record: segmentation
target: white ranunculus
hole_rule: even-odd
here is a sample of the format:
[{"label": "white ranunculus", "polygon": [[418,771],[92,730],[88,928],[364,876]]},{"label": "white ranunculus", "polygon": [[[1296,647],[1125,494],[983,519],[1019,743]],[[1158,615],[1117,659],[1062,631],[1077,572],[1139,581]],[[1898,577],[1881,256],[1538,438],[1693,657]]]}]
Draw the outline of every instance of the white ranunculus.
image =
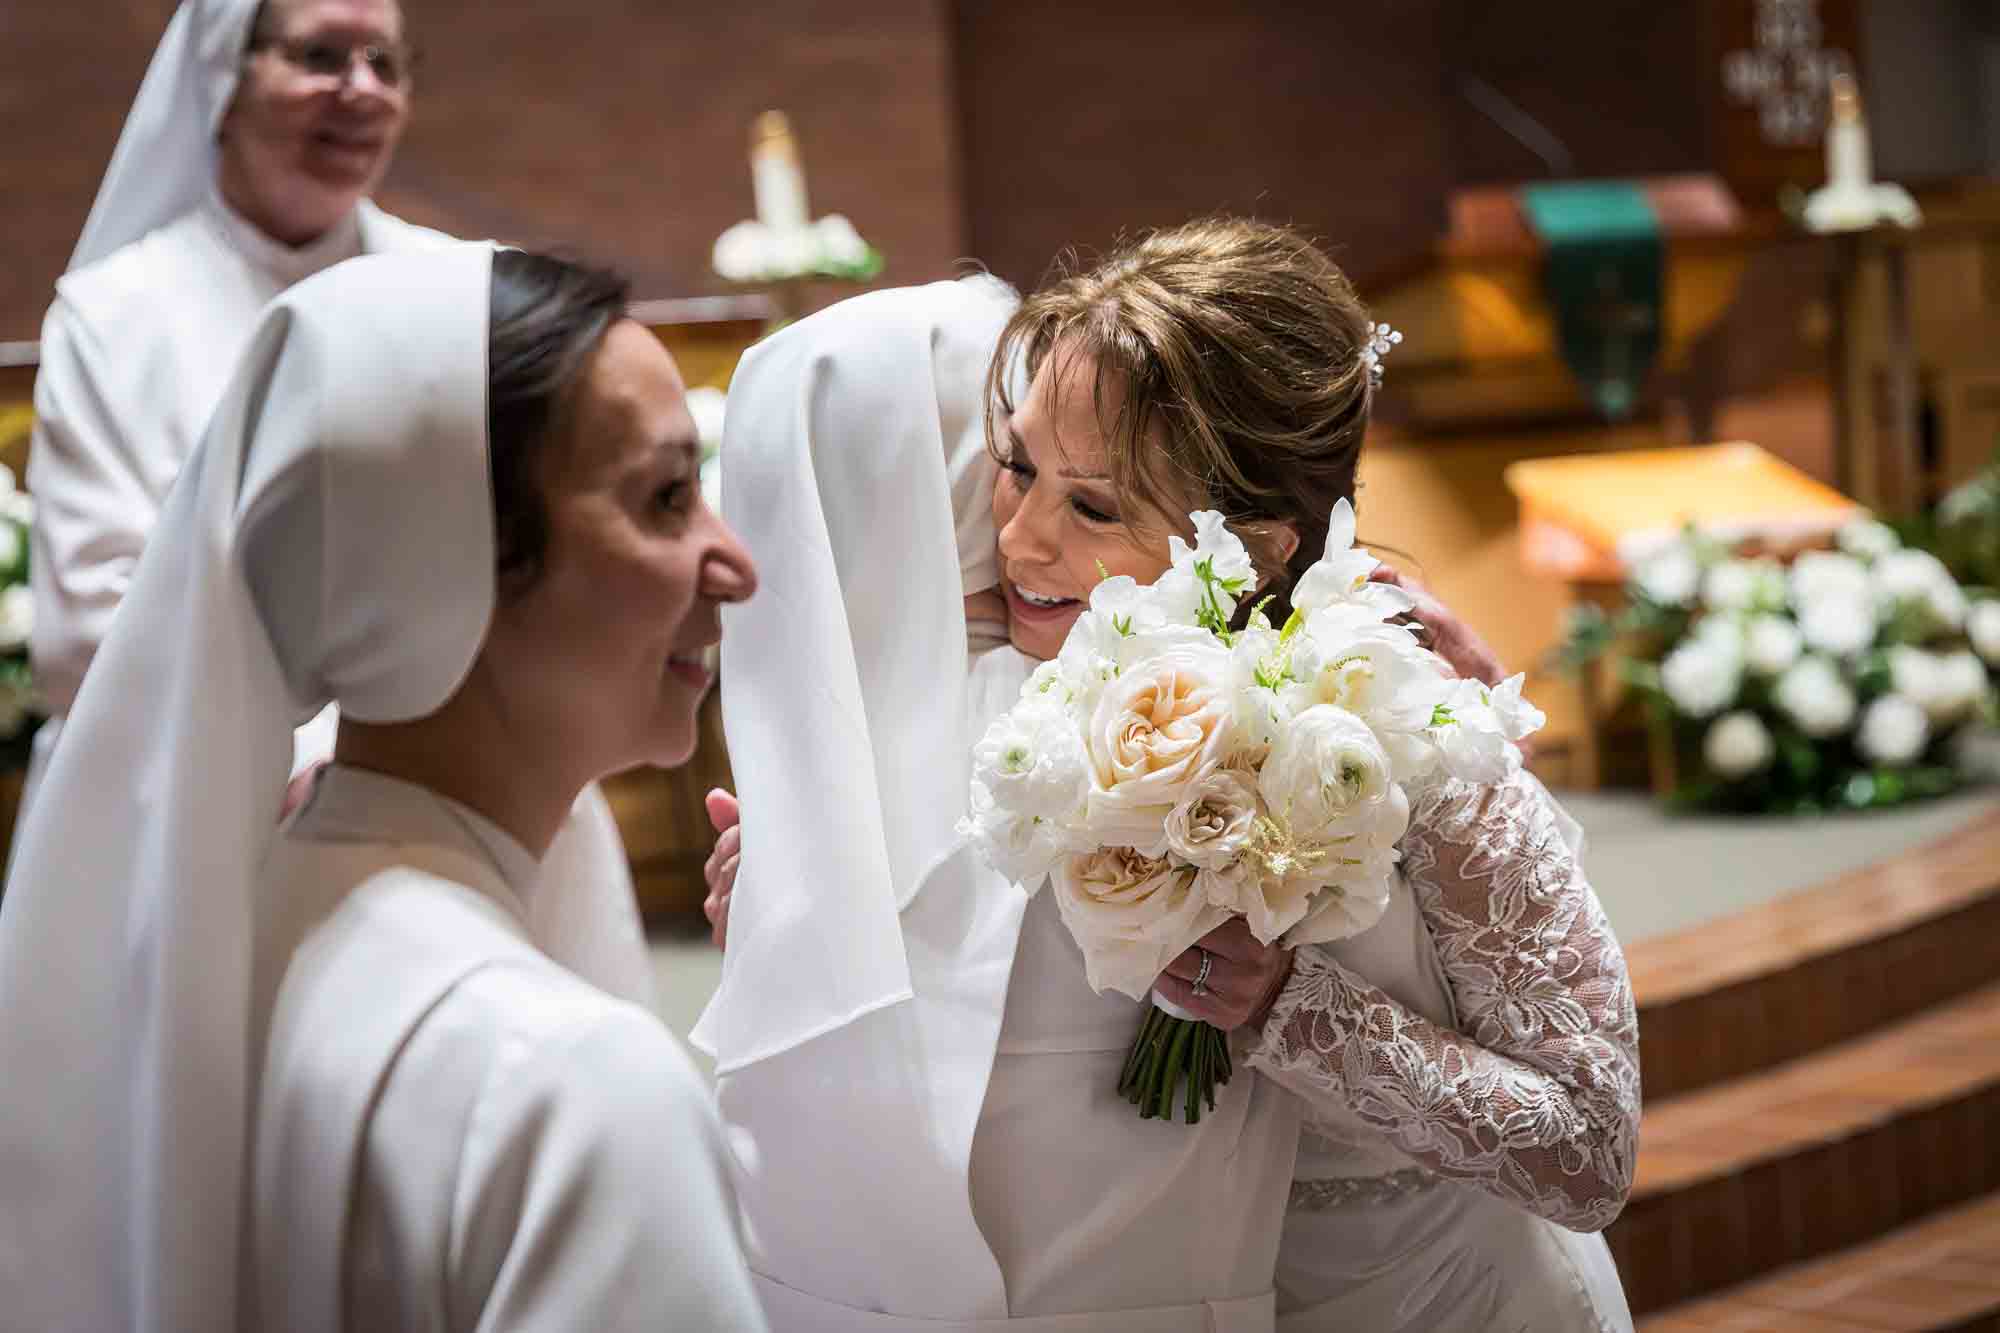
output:
[{"label": "white ranunculus", "polygon": [[1753,616],[1744,627],[1744,661],[1751,671],[1768,677],[1780,675],[1797,661],[1803,649],[1803,638],[1797,625],[1785,616],[1772,614]]},{"label": "white ranunculus", "polygon": [[1826,597],[1868,599],[1873,595],[1868,567],[1851,556],[1821,551],[1810,551],[1799,555],[1790,570],[1791,602],[1798,609]]},{"label": "white ranunculus", "polygon": [[1709,766],[1724,779],[1737,780],[1762,770],[1770,764],[1775,748],[1770,732],[1754,712],[1736,711],[1723,716],[1710,725],[1704,738],[1703,755]]},{"label": "white ranunculus", "polygon": [[1712,610],[1734,612],[1776,609],[1784,604],[1786,593],[1785,577],[1782,568],[1773,561],[1731,559],[1718,562],[1708,570],[1702,581],[1702,600]]},{"label": "white ranunculus", "polygon": [[1863,755],[1873,762],[1888,765],[1900,765],[1910,763],[1920,756],[1929,740],[1929,724],[1921,707],[1912,700],[1896,694],[1888,694],[1875,699],[1864,713],[1857,737],[1857,745]]},{"label": "white ranunculus", "polygon": [[1380,563],[1366,548],[1355,548],[1356,522],[1352,504],[1345,498],[1337,501],[1331,514],[1325,553],[1295,584],[1291,598],[1294,608],[1307,614],[1342,603],[1357,603],[1370,609],[1378,620],[1415,609],[1414,597],[1391,585],[1371,581],[1370,576]]},{"label": "white ranunculus", "polygon": [[1656,605],[1670,607],[1685,606],[1693,600],[1701,584],[1701,569],[1695,553],[1686,542],[1678,542],[1643,561],[1633,573],[1633,581],[1644,596]]},{"label": "white ranunculus", "polygon": [[1344,833],[1364,826],[1378,816],[1395,788],[1390,760],[1374,733],[1359,717],[1330,705],[1316,705],[1297,714],[1276,740],[1258,776],[1259,793],[1267,809],[1299,838],[1316,838],[1337,822]]},{"label": "white ranunculus", "polygon": [[0,651],[26,646],[32,634],[35,620],[33,594],[27,585],[17,584],[6,588],[0,595]]},{"label": "white ranunculus", "polygon": [[1774,699],[1777,705],[1809,738],[1822,739],[1839,734],[1851,725],[1858,706],[1854,692],[1836,665],[1826,658],[1814,655],[1803,657],[1780,677],[1774,689]]},{"label": "white ranunculus", "polygon": [[1732,650],[1719,635],[1697,633],[1684,640],[1666,657],[1661,666],[1661,683],[1670,700],[1683,714],[1698,718],[1709,717],[1727,707],[1735,698],[1741,685],[1744,664],[1740,652]]},{"label": "white ranunculus", "polygon": [[1113,990],[1143,1000],[1167,962],[1231,916],[1231,912],[1207,901],[1198,885],[1199,873],[1191,866],[1178,866],[1163,858],[1149,858],[1128,847],[1114,846],[1061,858],[1050,875],[1060,913],[1084,955],[1087,981],[1095,991]]},{"label": "white ranunculus", "polygon": [[1806,645],[1817,651],[1844,658],[1852,658],[1863,652],[1874,642],[1878,627],[1876,604],[1869,597],[1830,591],[1807,600],[1800,606],[1798,614],[1799,629]]},{"label": "white ranunculus", "polygon": [[1974,650],[1991,666],[2000,667],[2000,600],[1985,599],[1970,607],[1966,621],[1966,632]]},{"label": "white ranunculus", "polygon": [[1087,760],[1075,721],[1061,702],[1044,697],[1023,700],[994,721],[974,748],[975,773],[998,800],[1013,811],[1047,819],[1071,818],[1082,799],[1087,785]]},{"label": "white ranunculus", "polygon": [[1155,856],[1163,846],[1163,823],[1196,775],[1227,756],[1233,739],[1232,702],[1228,695],[1229,655],[1212,638],[1205,643],[1182,642],[1130,667],[1103,687],[1083,735],[1092,783],[1087,798],[1088,827],[1102,842],[1137,847]]},{"label": "white ranunculus", "polygon": [[1877,559],[1901,547],[1901,542],[1894,530],[1885,524],[1873,519],[1856,519],[1843,526],[1836,535],[1836,542],[1841,550],[1853,556],[1867,560]]}]

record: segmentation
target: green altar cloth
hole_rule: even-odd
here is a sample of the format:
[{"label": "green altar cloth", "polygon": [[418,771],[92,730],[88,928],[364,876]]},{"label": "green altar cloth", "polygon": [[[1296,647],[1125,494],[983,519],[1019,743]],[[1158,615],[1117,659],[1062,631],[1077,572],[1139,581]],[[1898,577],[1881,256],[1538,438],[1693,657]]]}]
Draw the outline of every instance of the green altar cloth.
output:
[{"label": "green altar cloth", "polygon": [[1568,182],[1523,187],[1517,196],[1527,220],[1545,247],[1544,288],[1555,313],[1563,358],[1599,411],[1610,420],[1622,419],[1632,412],[1659,350],[1663,329],[1664,247],[1658,218],[1640,187],[1623,182]]}]

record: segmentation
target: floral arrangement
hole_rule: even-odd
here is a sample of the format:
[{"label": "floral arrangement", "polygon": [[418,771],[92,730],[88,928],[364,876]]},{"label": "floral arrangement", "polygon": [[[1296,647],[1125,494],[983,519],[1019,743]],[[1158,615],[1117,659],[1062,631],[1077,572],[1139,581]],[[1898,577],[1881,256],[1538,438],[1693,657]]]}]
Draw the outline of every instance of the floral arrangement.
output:
[{"label": "floral arrangement", "polygon": [[775,226],[756,219],[737,222],[722,233],[713,245],[712,262],[716,273],[728,281],[740,283],[768,283],[808,279],[827,279],[866,282],[879,275],[885,262],[880,252],[863,240],[846,216],[830,213],[801,227]]},{"label": "floral arrangement", "polygon": [[1574,667],[1617,650],[1618,674],[1648,702],[1659,734],[1672,744],[1681,776],[1668,797],[1681,806],[1752,812],[1798,812],[1879,806],[1949,791],[1961,780],[1952,752],[1971,727],[1994,716],[1993,666],[2000,665],[2000,600],[1963,588],[1936,554],[1905,546],[1894,530],[1874,520],[1858,520],[1837,533],[1836,550],[1807,551],[1788,567],[1773,559],[1740,557],[1691,533],[1637,565],[1627,583],[1628,609],[1614,619],[1589,609],[1574,615],[1561,656]]},{"label": "floral arrangement", "polygon": [[[1447,777],[1492,783],[1508,773],[1513,743],[1541,725],[1542,715],[1521,697],[1521,676],[1493,688],[1458,678],[1396,618],[1413,608],[1408,594],[1369,579],[1378,561],[1354,544],[1354,511],[1344,500],[1334,509],[1325,555],[1298,581],[1288,622],[1273,628],[1259,603],[1242,629],[1231,629],[1255,573],[1242,543],[1212,510],[1193,514],[1196,545],[1173,539],[1170,568],[1150,586],[1122,576],[1102,579],[1055,659],[1042,663],[975,748],[970,813],[961,827],[999,870],[1036,893],[1048,879],[1065,923],[1083,952],[1090,986],[1145,1000],[1166,964],[1231,917],[1243,916],[1258,940],[1296,945],[1348,937],[1372,926],[1386,908],[1415,785]],[[1190,1125],[1232,1072],[1225,1034],[1155,997],[1121,1075],[1120,1091],[1147,1117],[1172,1118],[1178,1090]]]},{"label": "floral arrangement", "polygon": [[33,598],[28,584],[29,534],[34,518],[33,500],[18,488],[14,471],[0,463],[0,767],[23,767],[28,760],[28,744],[40,720],[33,695],[27,649],[34,622]]}]

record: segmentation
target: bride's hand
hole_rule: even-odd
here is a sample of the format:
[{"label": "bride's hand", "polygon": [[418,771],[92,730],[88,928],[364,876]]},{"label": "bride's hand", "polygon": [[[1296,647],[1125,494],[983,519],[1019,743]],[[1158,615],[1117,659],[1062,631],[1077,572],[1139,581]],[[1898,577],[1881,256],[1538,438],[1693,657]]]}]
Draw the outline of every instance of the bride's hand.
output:
[{"label": "bride's hand", "polygon": [[715,788],[706,794],[705,807],[710,823],[719,835],[715,846],[704,865],[704,878],[709,892],[703,904],[704,913],[711,924],[714,942],[719,949],[725,946],[730,900],[740,862],[741,840],[740,807],[735,797],[725,789]]},{"label": "bride's hand", "polygon": [[[1155,990],[1174,1005],[1226,1032],[1241,1026],[1261,1024],[1289,976],[1292,964],[1292,950],[1276,943],[1268,945],[1258,942],[1243,917],[1236,917],[1204,936],[1197,945],[1175,958],[1156,981]],[[1204,951],[1211,958],[1203,995],[1195,995],[1193,981],[1200,973]]]}]

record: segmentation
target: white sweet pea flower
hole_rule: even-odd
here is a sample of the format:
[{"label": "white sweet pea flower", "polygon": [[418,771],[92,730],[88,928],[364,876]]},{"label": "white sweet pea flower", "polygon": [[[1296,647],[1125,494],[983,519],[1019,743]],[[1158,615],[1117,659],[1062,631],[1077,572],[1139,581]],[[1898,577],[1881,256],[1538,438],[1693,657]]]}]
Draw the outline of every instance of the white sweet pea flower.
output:
[{"label": "white sweet pea flower", "polygon": [[1921,707],[1913,701],[1896,694],[1888,694],[1878,698],[1871,703],[1863,716],[1856,743],[1863,755],[1873,762],[1888,765],[1908,764],[1920,756],[1929,740],[1929,724]]},{"label": "white sweet pea flower", "polygon": [[1230,698],[1237,754],[1255,760],[1260,759],[1293,714],[1283,698],[1291,654],[1288,646],[1281,646],[1277,632],[1254,627],[1239,634],[1231,648],[1226,689]]},{"label": "white sweet pea flower", "polygon": [[1757,610],[1774,610],[1784,605],[1787,590],[1784,572],[1774,561],[1730,559],[1719,562],[1708,570],[1702,581],[1702,600],[1712,610],[1734,612]]},{"label": "white sweet pea flower", "polygon": [[1853,722],[1858,703],[1852,689],[1834,663],[1821,656],[1805,656],[1779,678],[1773,696],[1777,706],[1809,737],[1821,740],[1844,732]]},{"label": "white sweet pea flower", "polygon": [[1376,612],[1377,621],[1415,609],[1415,599],[1399,588],[1369,580],[1380,562],[1364,548],[1355,548],[1356,522],[1352,505],[1345,497],[1336,503],[1331,516],[1325,554],[1298,579],[1291,597],[1294,608],[1307,614],[1341,603],[1359,603]]},{"label": "white sweet pea flower", "polygon": [[1457,679],[1447,683],[1443,702],[1437,709],[1430,733],[1443,773],[1459,780],[1484,785],[1501,781],[1509,773],[1512,750],[1506,725],[1494,706],[1491,692],[1478,680]]},{"label": "white sweet pea flower", "polygon": [[1504,734],[1510,742],[1517,742],[1539,730],[1546,724],[1546,714],[1523,696],[1525,673],[1519,673],[1490,688],[1489,702]]},{"label": "white sweet pea flower", "polygon": [[1704,759],[1717,774],[1728,780],[1740,779],[1768,767],[1776,749],[1769,731],[1755,713],[1737,710],[1718,719],[1706,731],[1703,746]]},{"label": "white sweet pea flower", "polygon": [[1744,656],[1746,667],[1760,676],[1775,677],[1789,669],[1799,658],[1803,650],[1803,636],[1795,623],[1782,615],[1765,614],[1752,617],[1744,626]]},{"label": "white sweet pea flower", "polygon": [[35,619],[33,594],[27,585],[17,584],[0,591],[0,650],[10,650],[26,646],[31,636]]},{"label": "white sweet pea flower", "polygon": [[1686,542],[1678,542],[1645,560],[1633,571],[1632,582],[1646,599],[1660,607],[1683,607],[1693,600],[1701,583],[1700,565],[1692,548]]},{"label": "white sweet pea flower", "polygon": [[1741,685],[1743,670],[1742,654],[1717,632],[1691,634],[1666,657],[1661,666],[1661,685],[1675,707],[1688,716],[1699,718],[1712,716],[1733,702]]},{"label": "white sweet pea flower", "polygon": [[2000,668],[2000,600],[1985,599],[1970,607],[1966,621],[1966,632],[1973,648],[1988,665]]},{"label": "white sweet pea flower", "polygon": [[1843,526],[1836,534],[1836,543],[1843,552],[1864,560],[1874,560],[1900,548],[1901,542],[1894,530],[1885,524],[1873,519],[1856,519]]},{"label": "white sweet pea flower", "polygon": [[1329,704],[1358,716],[1376,733],[1421,731],[1430,725],[1433,709],[1448,678],[1442,660],[1419,647],[1402,628],[1374,624],[1355,634],[1334,630],[1335,618],[1322,613],[1308,619],[1301,634],[1295,637],[1291,669],[1293,682],[1282,691],[1286,705],[1294,714],[1318,704]]}]

